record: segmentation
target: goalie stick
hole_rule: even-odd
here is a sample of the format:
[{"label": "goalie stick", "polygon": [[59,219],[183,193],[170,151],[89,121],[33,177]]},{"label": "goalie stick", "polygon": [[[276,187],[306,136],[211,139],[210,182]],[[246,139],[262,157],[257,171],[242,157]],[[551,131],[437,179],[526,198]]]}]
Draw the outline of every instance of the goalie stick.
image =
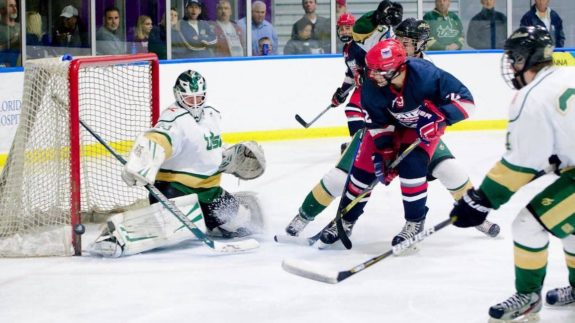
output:
[{"label": "goalie stick", "polygon": [[[333,108],[334,108],[334,106],[330,104],[330,105],[320,112],[316,117],[312,119],[309,123],[304,120],[303,119],[299,114],[296,114],[295,117],[296,121],[301,124],[304,128],[308,128],[309,127],[314,123],[324,114],[329,110]],[[351,91],[351,90],[355,88],[352,86],[344,92],[343,93],[344,96],[347,96]]]},{"label": "goalie stick", "polygon": [[[200,240],[209,247],[214,250],[219,252],[228,253],[250,250],[259,247],[259,243],[254,239],[248,239],[240,241],[226,242],[215,241],[208,236],[202,231],[180,210],[160,191],[153,184],[146,184],[145,187],[150,193],[154,197],[172,214]],[[106,142],[85,123],[81,120],[79,120],[80,124],[101,144],[122,164],[126,164],[126,160],[120,155]]]},{"label": "goalie stick", "polygon": [[394,246],[380,255],[369,259],[349,269],[341,271],[331,271],[318,268],[312,263],[300,260],[290,259],[283,260],[282,264],[282,268],[288,272],[309,279],[332,284],[336,284],[356,274],[386,258],[392,255],[396,255],[401,253],[415,244],[420,242],[429,236],[451,224],[453,219],[447,219],[432,227],[424,230],[412,238]]}]

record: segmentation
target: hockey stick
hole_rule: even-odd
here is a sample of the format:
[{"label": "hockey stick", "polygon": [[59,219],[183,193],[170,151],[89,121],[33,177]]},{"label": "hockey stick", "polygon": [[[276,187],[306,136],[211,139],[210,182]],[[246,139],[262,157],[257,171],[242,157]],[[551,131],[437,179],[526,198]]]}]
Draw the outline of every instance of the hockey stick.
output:
[{"label": "hockey stick", "polygon": [[[324,114],[329,110],[335,107],[331,103],[330,105],[320,112],[316,117],[312,119],[309,123],[304,120],[303,119],[299,114],[296,114],[295,117],[296,121],[301,124],[304,128],[308,128]],[[343,91],[343,95],[347,96],[351,91],[354,87],[353,86],[349,88],[344,92]]]},{"label": "hockey stick", "polygon": [[288,272],[309,279],[332,284],[336,284],[356,274],[390,256],[400,254],[415,244],[420,242],[436,232],[444,228],[452,223],[452,219],[446,219],[433,227],[426,229],[410,239],[406,240],[399,244],[394,246],[380,255],[369,259],[347,270],[339,271],[329,271],[318,268],[311,263],[300,260],[291,259],[285,259],[282,263],[282,268]]},{"label": "hockey stick", "polygon": [[[204,242],[207,246],[216,251],[232,253],[234,252],[250,250],[259,247],[259,243],[253,239],[248,239],[240,241],[230,242],[225,242],[215,241],[208,236],[195,225],[180,209],[152,184],[146,184],[145,187],[154,198],[155,198],[172,214],[200,240]],[[120,155],[84,122],[80,120],[80,124],[101,144],[122,164],[126,164],[126,160]]]},{"label": "hockey stick", "polygon": [[[377,177],[369,186],[362,191],[362,193],[355,198],[344,208],[339,210],[335,218],[338,235],[342,243],[346,249],[351,249],[353,244],[345,232],[342,221],[342,217],[347,213],[358,203],[367,195],[372,191],[379,181]],[[409,145],[389,166],[390,170],[396,168],[403,159],[408,155],[421,143],[421,139],[417,138],[414,142]],[[352,175],[348,174],[348,178]],[[344,187],[344,193],[347,186],[347,184],[345,189]]]}]

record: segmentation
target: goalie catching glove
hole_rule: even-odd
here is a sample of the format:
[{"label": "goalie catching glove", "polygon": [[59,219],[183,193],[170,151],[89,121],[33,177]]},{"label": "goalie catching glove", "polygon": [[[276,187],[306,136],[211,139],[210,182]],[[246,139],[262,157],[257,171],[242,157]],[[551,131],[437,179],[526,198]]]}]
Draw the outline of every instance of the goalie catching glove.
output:
[{"label": "goalie catching glove", "polygon": [[125,164],[121,174],[122,178],[127,185],[132,186],[143,186],[147,184],[153,184],[155,180],[156,175],[165,159],[165,153],[164,148],[159,145],[155,142],[150,140],[143,135],[140,135],[136,140],[132,149],[128,157],[127,163]]},{"label": "goalie catching glove", "polygon": [[254,179],[262,175],[265,171],[266,163],[263,149],[256,141],[245,141],[234,145],[226,149],[223,153],[223,161],[219,168],[220,172],[228,173],[245,180]]}]

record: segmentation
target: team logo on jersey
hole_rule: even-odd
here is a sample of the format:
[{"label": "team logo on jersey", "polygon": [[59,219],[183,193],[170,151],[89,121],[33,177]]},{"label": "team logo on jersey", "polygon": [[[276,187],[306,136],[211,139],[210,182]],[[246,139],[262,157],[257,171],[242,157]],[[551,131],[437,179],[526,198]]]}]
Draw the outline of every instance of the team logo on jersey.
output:
[{"label": "team logo on jersey", "polygon": [[451,21],[450,19],[449,24],[450,25],[443,26],[439,26],[437,29],[437,38],[450,38],[458,36],[459,32],[459,30],[458,29],[451,26]]},{"label": "team logo on jersey", "polygon": [[404,100],[403,96],[399,95],[401,96],[397,96],[392,102],[393,109],[394,108],[399,109],[403,109],[404,107]]},{"label": "team logo on jersey", "polygon": [[158,128],[168,131],[170,130],[172,126],[171,124],[166,124],[168,123],[162,122],[161,121],[157,123],[155,127]]},{"label": "team logo on jersey", "polygon": [[218,148],[222,146],[222,142],[221,137],[220,135],[216,135],[213,133],[211,131],[209,136],[204,135],[204,139],[206,142],[206,150],[212,150]]},{"label": "team logo on jersey", "polygon": [[391,113],[395,119],[405,127],[414,128],[416,127],[419,116],[418,109],[417,109],[406,112],[398,113],[391,112]]},{"label": "team logo on jersey", "polygon": [[553,204],[554,203],[554,199],[548,198],[543,198],[541,201],[541,205],[545,206],[549,206]]},{"label": "team logo on jersey", "polygon": [[461,99],[461,96],[459,94],[455,93],[451,93],[446,96],[446,99],[453,101],[457,101]]}]

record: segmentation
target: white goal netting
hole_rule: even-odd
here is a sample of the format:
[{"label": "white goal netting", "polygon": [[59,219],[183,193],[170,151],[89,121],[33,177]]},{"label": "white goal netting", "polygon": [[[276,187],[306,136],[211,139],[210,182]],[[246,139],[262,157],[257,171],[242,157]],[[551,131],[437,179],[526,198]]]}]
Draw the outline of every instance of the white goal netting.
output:
[{"label": "white goal netting", "polygon": [[[152,98],[152,65],[147,61],[136,63],[112,63],[104,61],[93,64],[80,65],[78,73],[69,74],[71,62],[57,59],[43,59],[26,62],[24,92],[19,125],[0,179],[0,256],[45,256],[74,254],[72,228],[75,205],[79,205],[81,214],[108,213],[121,210],[147,199],[146,189],[129,187],[123,183],[120,176],[122,165],[101,145],[71,117],[76,109],[80,118],[115,149],[120,155],[126,156],[136,136],[151,126],[153,117]],[[70,90],[70,85],[78,87],[78,103],[77,108]],[[78,141],[73,138],[75,133],[79,134]],[[79,150],[79,158],[73,153]],[[79,177],[74,170],[79,168]]]}]

